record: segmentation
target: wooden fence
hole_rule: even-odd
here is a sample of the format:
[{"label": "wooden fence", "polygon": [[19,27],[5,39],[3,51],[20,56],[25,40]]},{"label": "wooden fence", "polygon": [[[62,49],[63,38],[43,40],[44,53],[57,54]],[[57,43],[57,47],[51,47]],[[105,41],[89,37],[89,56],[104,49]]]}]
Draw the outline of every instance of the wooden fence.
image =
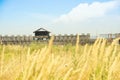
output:
[{"label": "wooden fence", "polygon": [[[70,43],[75,44],[76,42],[77,35],[72,35],[74,34],[69,35],[65,34],[66,35],[56,35],[54,38],[54,43],[57,44],[65,44]],[[89,42],[90,38],[90,35],[88,33],[87,35],[83,34],[81,35],[79,35],[80,41],[79,40],[80,44],[84,44]]]},{"label": "wooden fence", "polygon": [[116,33],[114,34],[108,33],[110,34],[100,34],[99,36],[104,38],[111,39],[117,38],[120,37],[120,33]]},{"label": "wooden fence", "polygon": [[[37,37],[33,36],[24,36],[26,35],[22,36],[9,36],[5,35],[7,36],[1,36],[0,34],[0,43],[3,44],[30,44],[32,42],[47,42],[49,41],[45,39],[43,40],[38,40],[34,39]],[[54,38],[54,44],[65,44],[70,43],[75,44],[76,42],[76,35],[70,34],[72,35],[68,35],[64,34],[66,35],[55,35]],[[79,36],[80,38],[80,43],[83,44],[88,43],[90,39],[90,35],[88,33],[87,35],[83,34]]]},{"label": "wooden fence", "polygon": [[33,36],[27,36],[23,35],[25,36],[0,36],[0,40],[1,44],[28,44],[32,42],[33,40]]},{"label": "wooden fence", "polygon": [[[39,37],[31,36],[32,35],[28,36],[24,35],[25,36],[18,36],[20,35],[16,36],[12,35],[14,36],[6,36],[8,35],[4,36],[0,35],[0,44],[29,44],[33,42],[42,43],[48,43],[49,40],[47,39],[40,40],[42,39],[38,40],[34,38],[38,38]],[[54,44],[69,44],[67,43],[75,44],[76,42],[77,35],[72,35],[74,34],[69,35],[65,34],[66,35],[60,35],[62,34],[58,35],[55,35],[54,38]],[[96,39],[91,39],[91,38],[90,34],[83,34],[79,35],[80,39],[79,43],[80,41],[80,44],[90,43],[91,44],[92,42],[93,44]],[[115,34],[117,35],[113,38],[120,37],[120,34]],[[109,35],[106,34],[106,35],[101,35],[104,36],[106,36],[107,35],[108,37]],[[112,39],[110,38],[112,37],[108,38],[108,39]]]}]

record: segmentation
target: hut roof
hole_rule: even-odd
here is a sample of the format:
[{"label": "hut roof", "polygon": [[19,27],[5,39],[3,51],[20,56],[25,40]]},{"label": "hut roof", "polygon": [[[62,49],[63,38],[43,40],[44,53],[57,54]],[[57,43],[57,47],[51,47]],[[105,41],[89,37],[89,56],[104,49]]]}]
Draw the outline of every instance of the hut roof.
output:
[{"label": "hut roof", "polygon": [[32,33],[39,32],[46,32],[50,33],[51,32],[43,28],[40,28],[38,29]]}]

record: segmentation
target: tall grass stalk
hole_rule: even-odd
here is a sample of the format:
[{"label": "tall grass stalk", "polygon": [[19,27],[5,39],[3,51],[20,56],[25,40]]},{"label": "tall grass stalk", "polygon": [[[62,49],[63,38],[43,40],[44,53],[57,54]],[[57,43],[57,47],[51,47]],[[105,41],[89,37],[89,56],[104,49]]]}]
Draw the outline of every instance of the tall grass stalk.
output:
[{"label": "tall grass stalk", "polygon": [[76,45],[76,47],[75,52],[78,53],[79,47],[79,43],[80,39],[79,38],[79,34],[77,34]]},{"label": "tall grass stalk", "polygon": [[5,47],[4,45],[1,53],[1,62],[0,73],[0,77],[1,77],[3,73],[4,61],[4,55]]}]

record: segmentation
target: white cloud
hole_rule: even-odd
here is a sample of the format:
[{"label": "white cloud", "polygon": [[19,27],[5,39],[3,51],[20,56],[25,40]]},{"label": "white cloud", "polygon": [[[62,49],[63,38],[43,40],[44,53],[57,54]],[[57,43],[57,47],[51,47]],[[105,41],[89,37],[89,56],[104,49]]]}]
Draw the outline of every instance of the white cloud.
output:
[{"label": "white cloud", "polygon": [[63,24],[74,23],[87,20],[87,19],[99,17],[103,16],[108,12],[115,8],[117,5],[117,1],[110,1],[108,2],[94,2],[91,4],[85,3],[81,3],[76,7],[72,9],[69,13],[62,15],[57,19],[53,22],[55,23]]},{"label": "white cloud", "polygon": [[[85,3],[81,3],[76,7],[72,9],[69,13],[62,15],[60,17],[53,21],[53,24],[52,22],[51,27],[54,32],[54,33],[61,34],[68,34],[85,33],[97,34],[106,33],[118,33],[120,29],[119,24],[120,26],[119,20],[120,22],[120,16],[119,11],[120,1],[114,0],[115,1],[103,2],[94,2],[91,4]],[[117,12],[114,12],[115,11]]]}]

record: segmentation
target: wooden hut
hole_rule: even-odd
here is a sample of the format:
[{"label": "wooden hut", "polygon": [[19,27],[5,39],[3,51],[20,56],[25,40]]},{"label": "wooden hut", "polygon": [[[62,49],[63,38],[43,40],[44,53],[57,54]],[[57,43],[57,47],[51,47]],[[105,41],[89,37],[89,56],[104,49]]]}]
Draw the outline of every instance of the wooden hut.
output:
[{"label": "wooden hut", "polygon": [[37,40],[46,40],[50,39],[50,31],[47,30],[43,28],[39,28],[41,29],[37,29],[37,30],[33,32],[35,34],[34,39]]}]

